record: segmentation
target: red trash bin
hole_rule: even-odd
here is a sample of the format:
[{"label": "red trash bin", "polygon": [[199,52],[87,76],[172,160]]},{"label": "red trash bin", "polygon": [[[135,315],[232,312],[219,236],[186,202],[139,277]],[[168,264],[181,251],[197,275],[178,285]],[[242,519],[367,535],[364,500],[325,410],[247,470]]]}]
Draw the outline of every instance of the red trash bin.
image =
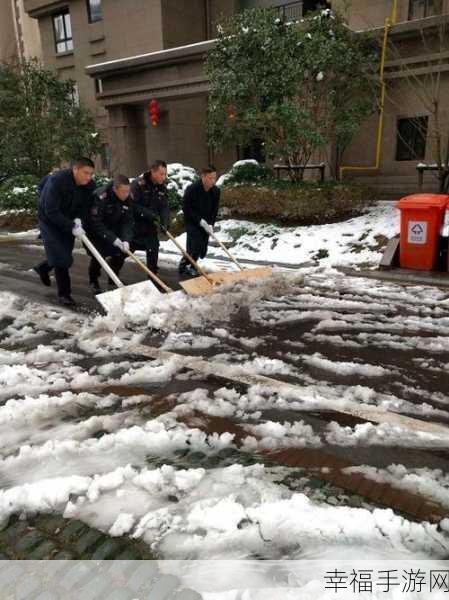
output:
[{"label": "red trash bin", "polygon": [[449,202],[449,196],[438,194],[414,194],[401,199],[397,205],[401,212],[400,251],[400,266],[404,268],[422,270],[431,270],[436,267],[438,258],[438,247],[440,231],[444,218],[444,214]]}]

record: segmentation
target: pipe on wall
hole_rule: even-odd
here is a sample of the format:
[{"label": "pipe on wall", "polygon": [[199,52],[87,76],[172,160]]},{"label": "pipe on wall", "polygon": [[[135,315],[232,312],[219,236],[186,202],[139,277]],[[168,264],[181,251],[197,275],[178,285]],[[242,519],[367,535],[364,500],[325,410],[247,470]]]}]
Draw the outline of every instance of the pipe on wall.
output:
[{"label": "pipe on wall", "polygon": [[396,23],[397,17],[397,0],[393,0],[392,11],[390,16],[385,18],[380,68],[379,78],[381,86],[380,99],[380,105],[378,125],[376,141],[376,154],[374,166],[344,166],[340,167],[340,179],[343,178],[344,173],[358,171],[375,171],[379,169],[382,155],[382,145],[384,125],[386,88],[385,78],[384,75],[386,58],[388,47],[388,39],[391,26]]}]

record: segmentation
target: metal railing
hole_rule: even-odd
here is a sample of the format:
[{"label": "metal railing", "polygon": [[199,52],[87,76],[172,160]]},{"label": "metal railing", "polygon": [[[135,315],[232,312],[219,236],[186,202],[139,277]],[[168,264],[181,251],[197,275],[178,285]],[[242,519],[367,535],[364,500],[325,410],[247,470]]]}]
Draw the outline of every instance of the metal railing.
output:
[{"label": "metal railing", "polygon": [[303,17],[303,6],[304,2],[301,0],[300,1],[288,2],[284,4],[277,6],[273,7],[273,11],[275,11],[282,20],[287,21],[292,21],[297,20]]}]

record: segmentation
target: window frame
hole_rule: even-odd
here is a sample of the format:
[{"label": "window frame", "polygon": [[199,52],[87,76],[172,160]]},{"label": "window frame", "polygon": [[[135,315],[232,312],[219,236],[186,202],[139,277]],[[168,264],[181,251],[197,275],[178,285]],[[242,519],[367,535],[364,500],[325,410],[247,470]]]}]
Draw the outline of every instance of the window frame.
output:
[{"label": "window frame", "polygon": [[[409,0],[409,4],[408,19],[410,21],[437,15],[438,13],[437,8],[434,0]],[[423,4],[423,16],[414,16],[419,7],[418,4]]]},{"label": "window frame", "polygon": [[[54,37],[56,54],[59,55],[66,54],[74,51],[73,36],[73,32],[71,24],[71,20],[70,11],[68,9],[52,14],[53,33]],[[56,23],[57,19],[62,19],[62,30],[64,37],[58,39],[58,31]],[[65,49],[59,51],[58,46],[62,44],[65,44]],[[68,33],[67,21],[70,28],[70,36]]]},{"label": "window frame", "polygon": [[100,16],[93,17],[91,2],[93,0],[86,0],[86,6],[87,10],[88,22],[90,24],[99,22],[103,20],[102,0],[99,0],[99,10]]},{"label": "window frame", "polygon": [[95,94],[98,95],[102,94],[103,92],[103,83],[101,78],[94,78],[94,82]]},{"label": "window frame", "polygon": [[[425,160],[427,145],[429,121],[429,116],[420,114],[412,117],[398,116],[396,122],[396,147],[395,162],[403,162],[421,160],[419,161]],[[413,140],[409,139],[407,140],[401,133],[400,127],[402,122],[408,121],[411,125],[420,120],[426,122],[424,127],[424,123],[420,125],[415,125],[414,138]],[[421,152],[417,153],[419,149]]]}]

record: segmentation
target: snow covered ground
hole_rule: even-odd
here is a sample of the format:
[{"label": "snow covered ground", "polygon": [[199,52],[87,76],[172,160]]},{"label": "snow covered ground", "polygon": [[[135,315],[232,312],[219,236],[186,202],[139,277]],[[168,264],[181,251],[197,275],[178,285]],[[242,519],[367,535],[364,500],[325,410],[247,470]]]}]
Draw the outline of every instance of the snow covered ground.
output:
[{"label": "snow covered ground", "polygon": [[[446,558],[449,552],[449,525],[444,519],[439,526],[412,520],[320,481],[321,470],[308,471],[272,463],[269,453],[284,450],[327,453],[351,464],[345,472],[425,496],[449,510],[449,394],[449,291],[430,286],[408,287],[342,275],[334,266],[375,266],[380,259],[380,241],[398,232],[398,213],[392,204],[378,203],[366,215],[341,224],[287,229],[222,220],[218,234],[242,260],[282,263],[272,279],[222,288],[209,297],[190,298],[181,294],[144,299],[138,308],[125,304],[108,316],[74,314],[0,291],[0,528],[14,514],[54,513],[81,520],[113,536],[127,536],[147,542],[156,556],[168,559],[326,559],[413,560]],[[365,407],[372,407],[402,418],[397,422],[370,422],[348,416]],[[283,391],[260,381],[244,386],[238,381],[259,374],[291,385]],[[204,264],[211,269],[232,268],[215,246]],[[329,598],[313,584],[301,590],[301,597]],[[160,349],[151,360],[137,352],[139,344]],[[168,242],[163,244],[163,261],[173,264],[177,259]],[[204,596],[211,599],[248,597],[234,591]],[[209,366],[209,375],[192,365],[195,357]],[[267,589],[267,597],[279,597]]]},{"label": "snow covered ground", "polygon": [[[240,260],[289,265],[318,264],[324,266],[355,266],[374,267],[378,265],[387,240],[399,233],[400,223],[398,210],[393,202],[377,202],[367,210],[366,214],[343,222],[331,224],[291,227],[283,227],[271,224],[258,224],[250,221],[225,219],[217,222],[217,234],[220,240],[226,243]],[[202,264],[208,268],[233,268],[228,262],[214,260],[214,257],[224,257],[223,249],[212,245],[208,257]],[[165,260],[174,261],[173,255],[176,251],[172,243],[168,241],[162,244],[162,250]],[[185,246],[185,233],[177,239]]]},{"label": "snow covered ground", "polygon": [[[353,467],[383,481],[399,482],[404,489],[418,488],[447,506],[447,476],[437,469],[384,466],[379,448],[405,448],[409,456],[430,449],[448,449],[449,436],[372,423],[339,425],[337,413],[322,419],[318,415],[364,403],[401,414],[448,423],[447,377],[449,369],[449,294],[432,287],[407,288],[346,277],[329,268],[309,268],[299,272],[279,274],[269,281],[224,289],[207,298],[194,299],[177,295],[175,302],[148,303],[136,314],[130,311],[105,317],[83,317],[28,303],[8,293],[1,292],[0,383],[0,524],[16,513],[55,512],[80,519],[114,536],[126,535],[145,540],[159,557],[179,559],[229,558],[319,558],[323,555],[350,559],[361,554],[373,558],[444,558],[449,551],[449,540],[443,528],[415,522],[365,503],[356,508],[337,496],[328,497],[307,488],[307,477],[290,484],[293,469],[265,464],[262,451],[286,448],[358,448],[373,451],[373,461]],[[227,365],[229,374],[261,374],[295,384],[295,396],[284,395],[257,384],[245,389],[185,368],[185,356],[197,355]],[[241,441],[231,432],[207,433],[194,423],[200,414],[238,423],[247,434]],[[152,361],[133,355],[133,347],[142,342],[174,352],[176,356]]]}]

